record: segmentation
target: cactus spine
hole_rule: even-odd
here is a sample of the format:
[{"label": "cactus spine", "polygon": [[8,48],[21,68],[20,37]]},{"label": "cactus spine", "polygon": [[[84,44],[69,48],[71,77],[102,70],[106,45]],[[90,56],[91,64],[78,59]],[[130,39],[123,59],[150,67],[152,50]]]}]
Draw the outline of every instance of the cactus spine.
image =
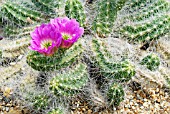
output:
[{"label": "cactus spine", "polygon": [[55,95],[71,96],[75,95],[77,92],[81,91],[81,90],[86,84],[88,80],[88,74],[86,68],[87,66],[84,64],[81,63],[77,65],[76,66],[74,69],[72,69],[66,73],[60,74],[53,78],[50,82],[50,90],[52,90]]},{"label": "cactus spine", "polygon": [[143,58],[140,64],[143,65],[145,65],[148,69],[152,71],[158,69],[159,65],[160,65],[160,61],[159,57],[155,54],[151,54]]},{"label": "cactus spine", "polygon": [[109,89],[107,93],[108,100],[111,106],[112,105],[117,106],[121,103],[120,102],[124,100],[124,94],[125,96],[124,91],[121,85],[117,83],[113,83],[109,88]]},{"label": "cactus spine", "polygon": [[66,16],[72,19],[75,19],[81,24],[79,25],[85,27],[86,16],[85,13],[82,3],[78,0],[67,0],[66,3],[65,8],[65,12]]}]

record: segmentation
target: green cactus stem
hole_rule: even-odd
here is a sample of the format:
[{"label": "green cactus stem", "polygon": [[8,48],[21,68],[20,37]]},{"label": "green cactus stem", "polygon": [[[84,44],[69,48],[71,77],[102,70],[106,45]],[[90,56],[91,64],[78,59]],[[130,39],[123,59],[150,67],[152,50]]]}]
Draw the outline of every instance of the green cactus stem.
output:
[{"label": "green cactus stem", "polygon": [[81,24],[79,25],[85,27],[86,16],[85,13],[82,3],[78,0],[67,0],[66,3],[65,8],[65,12],[66,16],[72,19],[75,19]]},{"label": "green cactus stem", "polygon": [[143,58],[140,64],[143,65],[145,65],[148,69],[152,71],[158,69],[159,65],[160,65],[160,61],[159,57],[155,54],[151,54]]},{"label": "green cactus stem", "polygon": [[30,98],[32,103],[33,103],[33,107],[38,110],[43,109],[44,109],[48,106],[49,100],[48,102],[48,97],[45,95],[38,95],[36,96],[32,96],[32,98]]},{"label": "green cactus stem", "polygon": [[121,20],[117,19],[117,21],[121,23],[120,26],[119,26],[115,28],[120,28],[120,34],[127,38],[131,41],[135,41],[140,42],[149,41],[157,39],[161,36],[162,36],[169,32],[170,28],[170,16],[168,12],[170,12],[170,4],[168,1],[164,0],[131,0],[127,2],[127,3],[122,9],[119,13],[118,17],[121,17]]},{"label": "green cactus stem", "polygon": [[30,43],[30,38],[20,38],[22,39],[18,39],[11,42],[8,41],[8,45],[4,44],[3,43],[1,48],[0,48],[2,51],[2,58],[5,58],[3,59],[8,58],[10,59],[15,58],[21,55],[23,55],[28,51],[28,47]]},{"label": "green cactus stem", "polygon": [[92,41],[92,45],[91,47],[94,55],[93,59],[95,64],[100,68],[102,74],[108,78],[116,79],[121,80],[127,80],[127,81],[131,79],[131,77],[135,75],[135,72],[134,67],[131,63],[126,60],[127,61],[122,61],[117,63],[113,61],[113,58],[111,54],[107,49],[107,48],[102,41],[99,41],[99,39],[93,39]]},{"label": "green cactus stem", "polygon": [[102,37],[106,37],[112,30],[113,24],[116,17],[117,12],[116,9],[116,4],[115,0],[101,0],[97,6],[98,6],[98,10],[97,15],[92,25],[92,29],[96,34],[97,32],[98,36]]},{"label": "green cactus stem", "polygon": [[54,0],[31,0],[35,5],[36,6],[41,9],[39,10],[44,12],[44,13],[52,15],[56,13],[55,11],[57,7],[58,9],[59,5],[58,1]]},{"label": "green cactus stem", "polygon": [[100,0],[98,4],[97,5],[97,15],[92,25],[92,30],[100,37],[106,37],[112,32],[112,28],[114,24],[114,22],[117,16],[117,12],[122,9],[122,8],[126,2],[128,0]]},{"label": "green cactus stem", "polygon": [[58,52],[51,57],[48,57],[38,53],[39,52],[30,52],[27,57],[27,61],[28,65],[29,65],[34,69],[40,71],[49,71],[56,70],[70,66],[71,64],[75,62],[80,58],[81,58],[82,52],[83,54],[84,49],[81,44],[80,42],[76,42],[73,46],[64,52],[63,51],[59,49]]},{"label": "green cactus stem", "polygon": [[2,15],[4,19],[9,21],[11,24],[11,22],[17,25],[22,25],[22,26],[34,23],[36,23],[43,20],[43,16],[44,16],[41,12],[34,10],[31,9],[18,4],[13,2],[7,2],[3,4],[1,9]]},{"label": "green cactus stem", "polygon": [[71,69],[66,73],[60,74],[53,78],[50,82],[50,90],[52,90],[54,94],[58,96],[58,95],[67,96],[72,96],[79,92],[87,83],[88,81],[88,74],[86,68],[88,66],[84,65],[86,64],[80,63],[79,64],[74,67],[76,68]]},{"label": "green cactus stem", "polygon": [[21,28],[17,28],[14,26],[15,27],[11,26],[6,26],[3,31],[3,34],[8,37],[11,38],[16,38],[29,37],[30,36],[30,32],[32,32],[36,26],[35,25],[33,26],[29,26]]},{"label": "green cactus stem", "polygon": [[108,100],[110,105],[119,106],[120,102],[124,100],[124,96],[125,94],[123,88],[120,84],[116,83],[113,83],[109,88],[109,89],[107,93]]}]

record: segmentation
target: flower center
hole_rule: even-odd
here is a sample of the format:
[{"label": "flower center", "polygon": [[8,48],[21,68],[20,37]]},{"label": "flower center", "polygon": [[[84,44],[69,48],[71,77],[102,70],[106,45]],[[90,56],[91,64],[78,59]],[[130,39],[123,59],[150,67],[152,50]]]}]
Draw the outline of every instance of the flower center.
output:
[{"label": "flower center", "polygon": [[44,40],[43,42],[42,40],[41,47],[41,48],[45,49],[43,48],[48,49],[48,46],[49,48],[52,44],[52,41],[50,40]]},{"label": "flower center", "polygon": [[62,38],[66,40],[67,40],[72,37],[68,34],[64,33],[62,33]]}]

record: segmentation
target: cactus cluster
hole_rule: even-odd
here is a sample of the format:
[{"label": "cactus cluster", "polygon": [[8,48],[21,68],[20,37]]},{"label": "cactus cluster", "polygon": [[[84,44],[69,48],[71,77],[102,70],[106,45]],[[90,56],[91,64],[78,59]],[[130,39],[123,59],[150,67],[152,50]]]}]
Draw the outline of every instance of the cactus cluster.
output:
[{"label": "cactus cluster", "polygon": [[158,69],[159,65],[160,65],[160,61],[159,57],[155,54],[151,54],[143,58],[140,64],[143,65],[145,65],[148,69],[152,71]]},{"label": "cactus cluster", "polygon": [[50,82],[50,90],[52,90],[55,95],[71,96],[75,95],[79,90],[80,92],[82,87],[83,88],[86,84],[88,81],[88,77],[87,68],[86,70],[87,66],[84,64],[81,63],[79,64],[73,69],[72,69],[66,73],[60,74],[53,78]]},{"label": "cactus cluster", "polygon": [[[30,0],[30,2],[23,0],[16,2],[9,0],[2,3],[0,10],[0,22],[3,26],[3,31],[4,35],[7,39],[4,38],[0,48],[0,85],[18,85],[14,87],[23,99],[37,111],[42,110],[49,114],[64,114],[64,110],[60,109],[61,101],[65,104],[70,105],[69,103],[77,97],[89,98],[86,93],[91,93],[90,97],[92,102],[93,101],[103,105],[102,107],[117,106],[123,101],[126,93],[122,85],[127,85],[134,75],[134,79],[140,73],[149,74],[154,74],[160,65],[161,60],[156,54],[150,54],[142,59],[140,62],[141,65],[145,65],[149,70],[146,69],[138,69],[139,59],[142,55],[136,52],[136,46],[127,42],[128,52],[128,56],[123,55],[125,50],[120,48],[121,45],[123,48],[125,43],[120,43],[124,37],[129,39],[134,42],[137,41],[150,41],[159,38],[166,33],[168,33],[170,28],[170,15],[169,17],[170,6],[168,0],[104,0],[94,1],[92,5],[97,6],[95,10],[93,22],[87,22],[85,18],[89,18],[85,12],[87,11],[81,0]],[[49,32],[50,39],[54,35],[53,32],[46,30],[46,28],[39,29],[33,34],[31,36],[36,36],[31,45],[33,51],[28,51],[28,47],[30,43],[30,33],[35,27],[41,23],[45,23],[59,14],[61,8],[66,12],[61,16],[66,16],[72,19],[76,19],[83,28],[89,28],[89,33],[85,34],[79,39],[72,40],[71,37],[77,35],[77,31],[74,35],[65,34],[65,31],[60,31],[62,36],[60,45],[52,47],[55,51],[49,55],[42,53],[38,50],[42,48],[46,51],[52,44],[57,42],[56,40],[51,41],[46,37],[38,38]],[[109,43],[115,41],[110,39],[107,43],[107,39],[115,37],[114,36],[123,38],[119,42]],[[167,72],[158,74],[166,76],[164,76],[169,84],[169,76]],[[57,27],[56,23],[49,22],[49,25]],[[72,22],[73,26],[71,32],[77,29]],[[36,43],[40,43],[39,48],[37,45],[37,50],[34,50],[34,46],[36,49]],[[152,81],[158,79],[153,76],[151,77]],[[106,39],[97,38],[96,34],[100,37],[105,37]],[[60,22],[56,22],[59,23],[64,27],[65,23]],[[46,42],[48,47],[43,46]],[[65,7],[60,7],[61,3]],[[71,39],[73,43],[68,41]],[[114,47],[110,47],[113,43]],[[9,63],[5,67],[5,63]],[[14,80],[11,84],[7,84]],[[65,28],[69,31],[70,28]],[[28,97],[23,96],[26,94]],[[41,35],[41,29],[43,32]],[[70,43],[68,47],[67,43]],[[158,69],[157,72],[161,72]],[[88,27],[89,24],[91,28]],[[119,51],[118,53],[114,51]]]},{"label": "cactus cluster", "polygon": [[77,60],[82,57],[81,56],[84,50],[80,42],[76,42],[78,43],[75,43],[72,47],[67,50],[63,52],[63,50],[58,50],[58,52],[51,57],[48,57],[33,51],[28,54],[27,59],[27,63],[34,69],[40,71],[50,71],[59,69],[69,66],[73,63],[77,61]]},{"label": "cactus cluster", "polygon": [[67,0],[65,6],[65,12],[66,16],[72,19],[75,19],[81,24],[79,25],[85,27],[86,16],[85,13],[84,8],[82,4],[79,0]]},{"label": "cactus cluster", "polygon": [[120,34],[121,34],[126,37],[131,41],[138,41],[142,42],[145,41],[149,41],[157,39],[161,36],[168,32],[169,32],[170,26],[170,17],[168,13],[169,11],[170,13],[170,3],[166,0],[134,0],[129,0],[119,13],[120,15],[121,21],[118,19],[117,21],[121,23],[119,27],[116,28],[120,28]]}]

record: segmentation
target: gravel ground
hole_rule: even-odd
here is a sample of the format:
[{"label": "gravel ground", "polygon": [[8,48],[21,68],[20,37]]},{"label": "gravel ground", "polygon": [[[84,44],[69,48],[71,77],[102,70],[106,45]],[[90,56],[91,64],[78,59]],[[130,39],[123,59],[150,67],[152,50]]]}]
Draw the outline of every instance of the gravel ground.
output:
[{"label": "gravel ground", "polygon": [[[137,89],[131,86],[130,88],[130,85],[128,89],[126,92],[126,96],[125,100],[121,103],[119,107],[113,108],[114,111],[110,111],[109,109],[102,109],[97,111],[96,112],[94,107],[89,106],[87,102],[82,100],[78,99],[77,100],[72,102],[71,107],[72,105],[72,109],[71,114],[170,114],[170,97],[168,91],[163,91],[166,89],[158,88],[143,88]],[[32,114],[27,111],[29,110],[23,109],[20,106],[20,105],[13,101],[15,97],[14,97],[10,88],[5,87],[5,88],[0,89],[0,114]]]}]

